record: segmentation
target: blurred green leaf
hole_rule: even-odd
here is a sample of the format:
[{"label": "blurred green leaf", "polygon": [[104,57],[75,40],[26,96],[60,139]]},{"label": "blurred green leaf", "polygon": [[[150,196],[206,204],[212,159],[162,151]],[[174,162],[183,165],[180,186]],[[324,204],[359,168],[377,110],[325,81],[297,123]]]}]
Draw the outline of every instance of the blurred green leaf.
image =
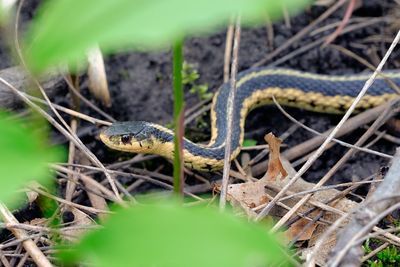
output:
[{"label": "blurred green leaf", "polygon": [[247,147],[254,146],[257,144],[257,141],[252,139],[245,139],[243,142],[243,147]]},{"label": "blurred green leaf", "polygon": [[5,4],[1,1],[3,0],[0,0],[0,26],[6,22],[7,18],[7,12],[5,6]]},{"label": "blurred green leaf", "polygon": [[186,35],[208,32],[226,23],[232,15],[240,13],[243,21],[248,22],[260,21],[268,16],[273,19],[282,15],[282,5],[290,12],[305,6],[310,0],[205,0],[198,1],[176,0],[71,0],[58,0],[56,1],[47,1],[40,11],[31,28],[25,43],[26,47],[26,55],[31,67],[36,71],[41,71],[49,66],[63,62],[71,63],[78,59],[83,59],[88,49],[99,43],[104,52],[113,51],[131,46],[151,48],[165,47]]},{"label": "blurred green leaf", "polygon": [[38,133],[38,130],[34,123],[30,123],[30,126],[21,123],[11,119],[3,113],[0,113],[0,201],[4,202],[9,205],[14,203],[18,195],[16,191],[26,185],[30,181],[45,182],[49,177],[48,163],[60,160],[62,154],[60,150],[56,149],[50,149],[43,140],[47,140],[43,135]]},{"label": "blurred green leaf", "polygon": [[223,213],[211,207],[194,207],[186,208],[174,203],[153,205],[138,205],[121,210],[109,217],[103,228],[88,235],[74,248],[61,254],[62,258],[69,262],[83,260],[88,261],[95,266],[111,266],[115,267],[136,266],[191,267],[252,266],[269,266],[280,263],[284,266],[288,266],[283,250],[269,233],[267,228],[244,220],[227,213]]}]

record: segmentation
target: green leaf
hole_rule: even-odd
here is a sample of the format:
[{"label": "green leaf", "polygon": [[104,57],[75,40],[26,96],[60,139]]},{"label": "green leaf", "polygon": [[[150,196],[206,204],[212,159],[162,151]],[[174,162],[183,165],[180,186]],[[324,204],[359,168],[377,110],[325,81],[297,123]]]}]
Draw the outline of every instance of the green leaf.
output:
[{"label": "green leaf", "polygon": [[11,119],[3,113],[0,113],[0,201],[4,202],[9,205],[11,204],[15,205],[18,195],[16,191],[26,185],[30,181],[47,182],[49,177],[48,163],[60,160],[61,156],[60,150],[56,149],[51,149],[43,142],[46,138],[42,135],[38,133],[38,127],[32,122],[30,128],[20,122]]},{"label": "green leaf", "polygon": [[49,1],[42,7],[31,28],[25,43],[26,51],[26,56],[31,67],[36,71],[41,71],[48,67],[62,62],[71,63],[78,59],[83,59],[86,52],[96,44],[100,44],[103,51],[108,52],[133,46],[143,48],[158,48],[168,46],[184,36],[208,32],[227,23],[232,14],[241,14],[244,22],[265,20],[267,14],[271,19],[282,16],[282,5],[290,12],[305,6],[310,0],[201,0],[195,1],[177,0],[58,0],[56,1]]},{"label": "green leaf", "polygon": [[243,147],[247,147],[254,146],[257,144],[257,141],[252,139],[245,139],[243,142]]},{"label": "green leaf", "polygon": [[74,261],[88,261],[95,266],[103,267],[110,266],[117,267],[134,266],[191,267],[252,266],[271,266],[272,264],[285,263],[285,256],[283,250],[268,232],[268,228],[261,225],[257,225],[236,217],[228,213],[222,213],[212,207],[194,207],[186,208],[174,202],[166,204],[138,205],[126,209],[120,210],[115,214],[111,215],[105,223],[103,228],[87,235],[76,247],[61,254],[62,258],[70,263]]},{"label": "green leaf", "polygon": [[7,5],[6,3],[1,0],[0,1],[0,26],[6,23],[9,16],[8,17],[8,13],[10,12],[9,8],[10,9]]}]

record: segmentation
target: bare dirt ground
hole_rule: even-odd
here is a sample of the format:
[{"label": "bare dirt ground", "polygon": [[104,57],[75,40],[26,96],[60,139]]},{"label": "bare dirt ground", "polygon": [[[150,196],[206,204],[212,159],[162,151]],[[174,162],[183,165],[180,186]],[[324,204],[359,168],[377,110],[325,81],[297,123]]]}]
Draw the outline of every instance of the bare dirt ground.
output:
[{"label": "bare dirt ground", "polygon": [[[344,33],[335,39],[332,45],[322,46],[323,40],[332,33],[343,18],[345,6],[336,11],[312,30],[267,61],[263,62],[262,66],[282,67],[322,74],[350,74],[368,71],[367,67],[352,56],[343,53],[343,49],[347,49],[375,66],[379,63],[396,33],[395,20],[400,12],[399,5],[392,1],[369,0],[357,5],[348,24],[344,29]],[[116,120],[144,120],[166,125],[172,121],[172,67],[170,50],[160,52],[128,52],[109,56],[106,60],[106,68],[112,100],[112,106],[108,108],[93,99],[88,92],[86,75],[82,75],[82,93]],[[300,14],[285,21],[254,27],[246,27],[242,29],[239,56],[239,71],[245,70],[260,62],[267,56],[286,44],[294,36],[327,10],[327,6],[313,6]],[[185,61],[194,65],[200,75],[197,84],[208,84],[210,92],[215,92],[222,83],[223,79],[224,54],[226,33],[224,28],[217,33],[207,36],[189,38],[185,41],[184,54]],[[293,123],[273,105],[252,111],[246,122],[246,138],[256,140],[258,144],[264,144],[264,135],[271,132],[279,137],[293,127]],[[359,181],[378,172],[389,163],[388,159],[359,151],[345,163],[334,175],[328,183],[332,184]],[[83,141],[104,164],[111,164],[132,158],[132,155],[109,150],[98,139],[99,128],[88,123],[81,121],[77,132]],[[346,152],[348,148],[335,144],[320,157],[303,177],[308,181],[317,182]],[[287,112],[311,128],[323,133],[337,124],[342,116],[314,113],[287,107]],[[166,160],[158,158],[154,160],[141,161],[131,165],[124,165],[121,169],[132,172],[155,171],[167,176],[171,175],[171,166]],[[370,149],[393,155],[398,144],[398,138],[376,134],[368,141],[372,141]],[[299,127],[284,140],[282,150],[289,149],[313,137],[313,134]],[[194,121],[186,126],[186,135],[197,141],[208,141],[210,128],[206,126],[201,127],[199,122]],[[131,178],[118,177],[119,181],[127,187],[131,186],[131,194],[147,192],[159,188],[152,184],[144,182],[136,184]],[[0,40],[0,69],[15,65],[6,41]],[[65,83],[54,98],[55,103],[70,107],[71,99]],[[384,69],[396,69],[400,67],[400,49],[396,49]],[[352,144],[366,131],[361,127],[340,139]],[[27,4],[22,9],[22,20],[27,21],[33,15],[36,4]],[[199,102],[198,96],[187,91],[185,96],[187,108]],[[38,216],[37,209],[23,211],[19,216],[24,221]],[[67,147],[67,140],[58,133],[53,131],[53,142]],[[75,202],[89,205],[87,195],[81,194],[76,197]],[[82,104],[82,112],[95,117],[99,115]],[[187,183],[195,188],[200,182],[189,175]],[[222,177],[218,174],[199,174],[217,180]],[[209,112],[204,112],[201,116],[201,121],[208,123]],[[60,185],[59,192],[63,196],[65,187]],[[255,156],[258,151],[250,151],[250,156]],[[209,192],[211,187],[197,190]],[[6,239],[8,235],[3,233],[1,240]],[[295,168],[299,167],[303,161],[299,161]]]},{"label": "bare dirt ground", "polygon": [[[171,53],[163,53],[133,53],[111,56],[107,61],[107,71],[113,98],[113,107],[107,111],[118,120],[144,120],[164,124],[172,121],[171,72]],[[242,32],[239,57],[239,71],[247,69],[262,59],[269,53],[280,46],[315,19],[327,8],[321,7],[313,7],[303,13],[290,19],[290,27],[281,22],[273,25],[273,44],[268,43],[267,27],[245,28]],[[225,43],[225,31],[208,37],[190,38],[185,42],[185,61],[197,66],[200,75],[199,84],[207,83],[211,91],[216,91],[223,81],[223,58]],[[318,45],[275,66],[324,74],[344,74],[357,73],[367,70],[365,65],[329,46],[324,48]],[[385,23],[374,23],[337,38],[334,44],[348,49],[371,62],[382,57],[388,46],[383,36],[393,36],[395,30]],[[288,129],[292,123],[274,107],[259,108],[250,114],[246,123],[247,138],[253,138],[262,143],[264,134],[270,132],[278,136]],[[339,182],[357,180],[375,172],[388,162],[376,156],[360,153],[346,164],[334,177],[332,182]],[[320,132],[335,125],[341,117],[307,112],[295,109],[287,109],[295,118],[304,120],[305,124]],[[312,181],[316,181],[328,170],[345,151],[344,147],[334,146],[315,163],[305,177]],[[391,2],[364,1],[363,5],[354,12],[353,19],[367,20],[373,17],[389,16],[393,11]],[[324,31],[296,42],[263,65],[272,64],[284,56],[326,36],[328,32]],[[300,129],[284,141],[289,148],[314,136],[306,131]],[[381,139],[371,148],[390,154],[394,153],[394,144]],[[339,22],[343,16],[343,9],[340,9],[322,23],[320,27]],[[398,67],[398,52],[392,55],[386,69],[392,69]],[[186,93],[188,108],[198,101],[196,95]],[[363,130],[352,133],[344,138],[351,143],[355,141]],[[381,36],[378,42],[364,41],[372,36]],[[190,125],[186,132],[193,128],[197,125]]]}]

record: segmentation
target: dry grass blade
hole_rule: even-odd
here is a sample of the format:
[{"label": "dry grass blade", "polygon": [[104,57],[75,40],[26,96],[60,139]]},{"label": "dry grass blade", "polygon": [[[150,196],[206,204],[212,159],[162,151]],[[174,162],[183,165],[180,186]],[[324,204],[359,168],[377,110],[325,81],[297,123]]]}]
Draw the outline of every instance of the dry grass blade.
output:
[{"label": "dry grass blade", "polygon": [[[111,177],[107,172],[105,168],[101,162],[97,158],[82,142],[77,135],[73,132],[68,124],[64,120],[54,107],[44,90],[38,81],[34,77],[33,81],[41,93],[51,109],[64,127],[64,128],[54,119],[52,117],[31,101],[22,93],[17,89],[5,80],[0,78],[0,82],[1,82],[5,85],[22,100],[29,106],[40,113],[42,115],[55,127],[63,134],[76,146],[96,165],[103,169],[105,175],[108,180],[117,200],[116,202],[122,205],[126,205],[125,204],[120,196],[117,188],[114,182]],[[23,66],[27,69],[25,61],[20,47],[18,34],[19,32],[19,16],[23,1],[21,1],[18,9],[17,16],[14,29],[14,41],[16,50],[19,57]]]},{"label": "dry grass blade", "polygon": [[[20,67],[8,67],[10,68],[0,69],[0,77],[8,81],[21,91],[24,91],[26,85],[29,79],[28,74]],[[13,94],[6,86],[0,84],[0,108],[9,108],[11,109],[16,107],[21,104],[20,99]],[[43,87],[48,94],[52,96],[58,91],[54,89],[61,83],[62,79],[61,77],[49,74],[49,78],[45,78],[42,80],[43,84]]]},{"label": "dry grass blade", "polygon": [[233,23],[230,23],[230,24],[228,27],[226,35],[225,49],[224,58],[224,74],[223,79],[224,83],[228,82],[229,80],[230,61],[231,57],[232,49],[232,43],[233,39],[234,29]]},{"label": "dry grass blade", "polygon": [[[66,200],[70,201],[72,200],[72,196],[76,188],[76,184],[75,183],[77,179],[75,174],[68,174],[69,178],[69,179],[66,186],[65,195]],[[75,158],[76,152],[76,148],[73,142],[69,140],[68,157],[68,162],[69,164],[73,163]],[[78,122],[76,118],[72,118],[70,122],[70,126],[72,131],[76,134],[78,126]]]},{"label": "dry grass blade", "polygon": [[74,96],[75,96],[81,100],[89,107],[101,115],[108,120],[112,122],[115,122],[116,120],[108,114],[106,113],[94,104],[81,94],[80,93],[75,87],[75,86],[69,77],[65,76],[64,75],[64,80],[67,84],[70,90],[70,92],[74,94]]},{"label": "dry grass blade", "polygon": [[89,82],[88,87],[90,91],[96,99],[100,100],[106,107],[111,107],[111,102],[110,93],[108,87],[107,78],[105,70],[104,62],[101,50],[97,45],[89,51],[88,56],[88,76]]},{"label": "dry grass blade", "polygon": [[[25,240],[22,243],[25,249],[29,254],[32,258],[35,263],[40,267],[51,267],[53,266],[47,258],[43,253],[37,246],[33,240],[29,238],[29,237],[25,231],[25,230],[13,228],[10,228],[10,231],[14,234],[16,238]],[[13,215],[7,208],[3,203],[0,203],[0,214],[3,219],[6,223],[12,223],[17,224],[19,223],[15,217]]]},{"label": "dry grass blade", "polygon": [[[329,229],[325,235],[321,237],[321,238],[316,245],[314,250],[311,256],[308,260],[307,262],[307,266],[314,266],[314,262],[313,259],[315,256],[318,250],[322,245],[324,239],[328,234],[328,232],[332,232],[334,230],[330,230],[333,228],[338,226],[347,216],[343,216],[341,219],[337,220],[333,226]],[[378,68],[383,65],[386,60],[397,44],[400,38],[400,32],[399,30],[391,45],[381,62]],[[339,257],[337,257],[332,261],[336,262]],[[372,227],[376,224],[372,224],[371,227]],[[351,246],[355,244],[350,244],[350,246]],[[345,249],[349,249],[351,247],[349,247]],[[349,265],[352,266],[354,265]]]},{"label": "dry grass blade", "polygon": [[356,3],[357,0],[349,0],[349,3],[344,16],[343,19],[338,27],[335,31],[334,33],[333,33],[325,40],[324,45],[327,45],[333,42],[342,32],[344,28],[347,24],[349,21],[355,7]]},{"label": "dry grass blade", "polygon": [[[97,124],[101,125],[110,126],[112,123],[108,121],[101,120],[87,115],[68,108],[52,103],[53,107],[58,110],[77,118],[87,121],[93,124]],[[29,99],[35,102],[47,105],[49,105],[47,102],[39,98],[20,92],[23,94]]]},{"label": "dry grass blade", "polygon": [[[374,108],[366,111],[351,118],[347,121],[345,123],[335,136],[339,137],[349,133],[363,125],[364,125],[374,120],[390,105],[394,105],[400,100],[394,100],[394,101]],[[332,132],[333,128],[326,131],[319,136],[314,137],[287,150],[282,153],[283,156],[289,160],[293,160],[315,149],[322,144],[328,135]],[[257,176],[263,174],[267,166],[267,160],[254,165],[252,173]],[[285,111],[284,114],[288,114]]]},{"label": "dry grass blade", "polygon": [[[92,178],[82,173],[74,171],[70,169],[60,166],[53,164],[50,166],[55,170],[66,173],[68,175],[73,175],[82,180],[82,182],[90,188],[95,190],[104,194],[110,199],[114,201],[116,201],[115,197],[112,191],[111,191],[98,182]],[[66,200],[70,201],[68,199],[68,198]]]},{"label": "dry grass blade", "polygon": [[362,258],[361,262],[364,262],[376,255],[376,254],[384,249],[390,245],[390,243],[386,242],[388,243],[385,243],[381,245],[372,251],[367,255]]},{"label": "dry grass blade", "polygon": [[[373,65],[366,60],[360,56],[359,56],[353,52],[341,46],[337,45],[330,44],[329,47],[331,47],[352,58],[356,60],[370,69],[370,70],[374,71],[375,69],[374,65]],[[400,94],[400,88],[389,78],[383,73],[379,73],[380,77],[384,78],[385,82],[394,90],[399,94]]]},{"label": "dry grass blade", "polygon": [[[343,146],[350,148],[352,148],[356,150],[368,153],[382,157],[391,159],[393,156],[373,150],[363,147],[356,146],[345,142],[335,138],[331,140]],[[277,102],[275,98],[273,98],[273,100],[275,104],[282,113],[289,119],[296,124],[310,132],[311,132],[316,135],[321,136],[327,136],[327,134],[321,133],[309,127],[298,121],[285,111],[281,105]],[[288,158],[292,159],[291,157]]]},{"label": "dry grass blade", "polygon": [[[352,104],[343,117],[337,125],[322,144],[317,150],[306,162],[287,185],[275,197],[264,209],[257,217],[257,220],[261,220],[265,216],[269,213],[268,212],[290,187],[294,182],[302,176],[315,161],[325,150],[327,146],[332,140],[343,125],[353,112],[356,106],[372,84],[377,76],[381,71],[388,58],[394,49],[398,42],[400,38],[400,31],[399,31],[390,47],[375,71],[365,83],[363,87],[355,99]],[[273,231],[275,231],[281,227],[291,216],[290,212],[286,215],[274,226]],[[301,201],[294,207],[292,212],[294,212],[303,204]]]},{"label": "dry grass blade", "polygon": [[125,205],[119,194],[115,184],[113,180],[101,162],[97,158],[82,142],[76,135],[72,134],[65,129],[59,124],[48,114],[38,106],[31,101],[22,93],[13,86],[6,81],[0,77],[0,82],[4,84],[12,91],[18,96],[28,105],[38,112],[43,116],[55,127],[63,134],[67,137],[88,156],[91,161],[102,169],[112,188],[117,199],[119,204]]},{"label": "dry grass blade", "polygon": [[45,191],[38,188],[30,187],[27,188],[40,194],[56,201],[63,204],[82,210],[95,214],[108,214],[113,213],[107,210],[101,210],[94,208],[71,202],[59,197],[53,195]]},{"label": "dry grass blade", "polygon": [[222,183],[221,188],[219,207],[224,210],[226,202],[227,191],[229,180],[230,161],[231,161],[230,155],[231,153],[231,138],[233,125],[233,117],[234,101],[236,90],[236,80],[238,60],[238,54],[240,43],[240,36],[241,32],[240,21],[240,15],[236,19],[235,28],[235,32],[233,46],[233,51],[231,68],[230,79],[230,90],[228,98],[227,111],[227,133],[225,143],[225,152]]},{"label": "dry grass blade", "polygon": [[394,207],[399,206],[398,202],[399,198],[398,193],[400,190],[400,184],[399,180],[400,174],[400,149],[398,148],[393,160],[392,165],[389,170],[382,183],[377,187],[376,191],[372,194],[370,196],[360,209],[353,214],[351,222],[347,226],[340,234],[340,237],[336,246],[332,252],[332,255],[329,262],[330,262],[331,266],[338,266],[339,264],[343,264],[347,266],[359,266],[363,252],[361,247],[357,245],[355,241],[371,230],[374,225],[379,221],[377,218],[382,218],[383,214],[388,214],[390,210],[394,210]]},{"label": "dry grass blade", "polygon": [[314,27],[327,18],[347,1],[348,0],[339,0],[338,2],[333,5],[315,20],[287,41],[287,42],[280,46],[261,60],[252,66],[255,67],[262,66],[273,58],[278,55],[286,49],[290,47],[293,43],[299,40],[303,37],[314,28]]},{"label": "dry grass blade", "polygon": [[[322,38],[316,40],[298,48],[289,53],[286,54],[281,57],[273,62],[267,65],[269,67],[279,66],[281,64],[297,56],[318,46],[319,45],[323,44],[324,41],[326,37],[322,37]],[[377,23],[384,22],[389,22],[392,20],[391,19],[379,17],[380,18],[369,19],[371,20],[364,21],[360,23],[349,26],[343,30],[342,34],[348,33],[369,26],[376,25]]]},{"label": "dry grass blade", "polygon": [[[313,189],[317,189],[328,181],[333,175],[354,153],[354,149],[351,149],[335,164],[313,188]],[[358,146],[363,144],[374,132],[383,122],[384,118],[387,118],[389,112],[383,112],[380,116],[361,138],[357,141],[356,145]],[[312,195],[307,195],[303,197],[293,209],[294,210],[300,207],[310,199]],[[327,247],[325,243],[323,246],[323,252],[319,251],[318,255],[327,254]],[[331,249],[333,244],[335,244],[336,240],[334,237],[329,238],[335,242],[331,242]],[[293,211],[291,210],[283,217],[289,217]],[[391,110],[389,105],[387,111]]]}]

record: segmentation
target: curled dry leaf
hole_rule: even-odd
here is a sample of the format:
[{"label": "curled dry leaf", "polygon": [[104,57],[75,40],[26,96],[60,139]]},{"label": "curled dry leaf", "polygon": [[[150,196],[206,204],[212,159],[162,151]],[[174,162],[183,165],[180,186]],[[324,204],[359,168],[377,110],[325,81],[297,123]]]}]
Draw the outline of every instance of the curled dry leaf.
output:
[{"label": "curled dry leaf", "polygon": [[253,217],[257,214],[253,209],[256,207],[267,204],[271,197],[266,192],[265,188],[267,184],[281,176],[283,179],[287,174],[280,160],[280,150],[281,140],[277,138],[270,132],[265,138],[269,145],[270,150],[268,170],[265,176],[261,179],[255,182],[251,181],[251,179],[247,182],[239,184],[234,184],[229,186],[228,189],[227,199],[234,207],[238,207],[244,210],[249,217]]},{"label": "curled dry leaf", "polygon": [[111,105],[111,100],[109,91],[108,86],[103,57],[100,49],[97,45],[89,51],[88,56],[88,70],[89,88],[90,92],[94,95],[95,98],[102,102],[105,106],[110,107]]},{"label": "curled dry leaf", "polygon": [[40,194],[33,190],[28,189],[31,188],[42,188],[40,184],[34,181],[33,180],[30,184],[29,188],[27,189],[25,193],[26,193],[28,200],[28,201],[31,205],[37,199],[39,195]]},{"label": "curled dry leaf", "polygon": [[282,179],[287,176],[287,173],[282,164],[280,158],[280,146],[282,142],[279,138],[275,137],[272,133],[268,133],[270,134],[265,135],[264,140],[268,143],[270,152],[269,155],[268,169],[267,172],[263,178],[270,181],[271,180],[277,179],[279,174],[283,175],[282,176]]},{"label": "curled dry leaf", "polygon": [[[262,179],[254,182],[249,179],[247,183],[233,184],[228,187],[227,199],[234,207],[239,208],[245,212],[250,218],[254,218],[260,210],[267,205],[270,199],[286,185],[295,174],[296,172],[288,161],[280,156],[280,147],[281,141],[272,134],[267,134],[264,139],[269,143],[270,151],[268,170]],[[358,204],[348,199],[341,199],[330,205],[325,205],[325,203],[340,191],[333,189],[315,192],[309,202],[302,206],[299,210],[300,214],[317,205],[328,209],[321,218],[327,221],[335,221],[342,215],[333,213],[329,210],[336,209],[340,211],[338,213],[347,212],[355,207]],[[292,224],[284,234],[288,241],[294,238],[299,241],[303,241],[308,240],[308,248],[304,248],[302,252],[303,258],[311,251],[319,237],[325,232],[328,226],[323,224],[313,223],[309,225],[309,219],[303,218]],[[304,195],[300,195],[283,201],[274,207],[269,214],[275,218],[279,218],[285,215],[289,209],[293,207]],[[291,195],[297,193],[313,189],[315,184],[307,182],[300,178],[291,186],[286,195]],[[330,250],[331,250],[336,242],[335,232],[326,241],[316,260],[319,263],[324,263]],[[312,219],[319,214],[321,210],[319,208],[307,216]],[[309,228],[305,229],[306,225]]]},{"label": "curled dry leaf", "polygon": [[[284,179],[277,179],[269,180],[265,177],[255,182],[250,181],[245,183],[229,185],[227,198],[234,207],[239,208],[245,212],[249,217],[254,218],[259,211],[267,204],[270,198],[277,194],[290,180],[296,172],[285,158],[282,158],[280,162],[284,168],[290,174]],[[300,208],[299,212],[303,213],[316,205],[327,208],[322,218],[323,220],[334,222],[342,215],[328,211],[334,209],[339,210],[339,213],[347,212],[354,208],[358,203],[344,198],[336,201],[334,204],[328,205],[323,204],[341,191],[333,189],[315,192],[309,202]],[[325,232],[328,226],[324,224],[319,224],[315,223],[308,225],[308,229],[303,229],[310,221],[304,218],[291,225],[285,233],[286,240],[292,240],[295,238],[300,241],[308,240],[308,248],[303,248],[302,255],[304,258],[311,251],[319,237]],[[277,205],[270,211],[270,215],[276,218],[280,218],[287,213],[287,209],[292,207],[303,197],[301,196],[291,198],[283,201]],[[330,250],[332,249],[336,242],[335,232],[324,243],[323,249],[319,253],[317,259],[317,263],[324,263]],[[290,195],[312,189],[316,185],[299,178],[291,187],[287,194]],[[313,219],[322,210],[318,209],[307,216]]]},{"label": "curled dry leaf", "polygon": [[248,217],[255,218],[256,214],[257,215],[253,208],[265,204],[267,204],[270,198],[265,191],[265,186],[267,181],[264,179],[260,179],[259,181],[253,182],[251,181],[239,184],[233,184],[228,186],[227,199],[231,204],[234,207],[240,208],[246,213]]},{"label": "curled dry leaf", "polygon": [[[333,189],[319,191],[314,193],[309,202],[300,208],[299,212],[303,213],[315,205],[330,207],[339,211],[339,213],[348,212],[356,207],[357,203],[351,200],[344,198],[337,200],[333,204],[323,205],[334,196],[340,193],[340,190]],[[309,237],[309,239],[303,239],[305,240],[309,240],[308,247],[302,251],[302,258],[306,258],[308,254],[312,250],[320,236],[326,231],[329,226],[324,224],[315,224],[311,226],[312,234],[307,236],[307,231],[300,236],[304,238]],[[336,243],[336,232],[334,232],[325,242],[322,248],[319,252],[316,258],[316,262],[323,265],[329,253]],[[275,189],[272,191],[278,191],[288,183],[291,177],[295,175],[296,171],[286,159],[282,157],[282,163],[289,174],[284,180],[278,180],[274,182]],[[287,193],[289,195],[313,189],[315,185],[300,178],[300,179],[295,182]],[[303,230],[300,226],[306,222],[294,224],[287,230],[286,235],[288,237],[295,237]],[[326,221],[333,222],[340,218],[341,214],[334,213],[326,210],[322,218]],[[287,206],[292,207],[303,197],[299,196],[283,201]],[[276,216],[283,216],[282,212],[287,213],[281,208],[274,208],[270,213]],[[319,214],[321,210],[317,209],[316,211],[308,215],[308,216],[312,218]],[[344,221],[341,226],[345,225],[348,221]],[[270,190],[266,190],[271,194],[274,194]]]},{"label": "curled dry leaf", "polygon": [[310,221],[306,219],[300,219],[289,227],[289,228],[285,233],[288,240],[293,240],[295,237],[297,241],[303,241],[310,240],[317,226],[316,222],[311,224],[313,225],[309,225]]}]

